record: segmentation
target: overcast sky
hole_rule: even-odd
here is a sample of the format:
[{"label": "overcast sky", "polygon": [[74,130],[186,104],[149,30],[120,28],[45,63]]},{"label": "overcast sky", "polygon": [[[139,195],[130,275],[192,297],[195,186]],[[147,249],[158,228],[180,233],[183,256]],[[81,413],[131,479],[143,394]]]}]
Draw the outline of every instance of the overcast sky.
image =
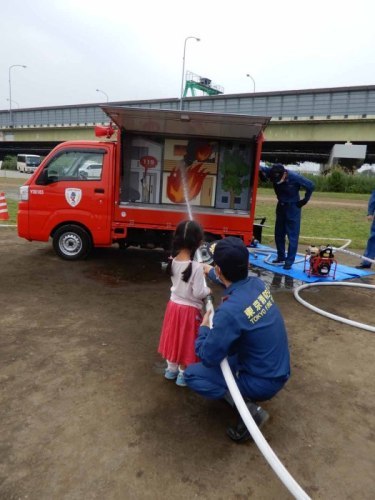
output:
[{"label": "overcast sky", "polygon": [[200,43],[190,38],[186,45],[186,70],[211,79],[213,84],[222,85],[226,94],[253,92],[253,81],[245,75],[250,73],[256,83],[256,92],[375,84],[375,0],[317,0],[308,2],[301,0],[200,0],[1,0],[0,33],[1,46],[0,67],[0,110],[9,107],[9,67],[16,64],[27,65],[26,69],[15,67],[11,70],[12,107],[31,107],[104,102],[106,97],[95,89],[101,89],[108,95],[110,101],[173,98],[180,96],[184,42],[187,36],[201,37]]}]

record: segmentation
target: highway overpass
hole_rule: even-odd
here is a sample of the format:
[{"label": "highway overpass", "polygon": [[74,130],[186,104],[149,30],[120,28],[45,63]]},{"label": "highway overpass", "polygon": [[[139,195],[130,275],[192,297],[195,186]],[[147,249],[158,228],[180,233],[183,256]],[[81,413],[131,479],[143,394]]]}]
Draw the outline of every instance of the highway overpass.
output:
[{"label": "highway overpass", "polygon": [[[334,144],[348,142],[367,145],[366,162],[375,163],[375,86],[342,87],[271,92],[264,92],[194,97],[185,97],[183,101],[184,110],[225,113],[235,113],[273,117],[266,131],[266,140],[263,150],[262,160],[290,162],[308,160],[326,164]],[[0,110],[0,158],[7,154],[22,152],[45,154],[59,142],[72,139],[94,139],[93,126],[108,123],[108,118],[100,107],[100,103],[21,109]],[[179,98],[136,101],[124,101],[108,103],[114,105],[159,109],[179,109],[180,103]]]}]

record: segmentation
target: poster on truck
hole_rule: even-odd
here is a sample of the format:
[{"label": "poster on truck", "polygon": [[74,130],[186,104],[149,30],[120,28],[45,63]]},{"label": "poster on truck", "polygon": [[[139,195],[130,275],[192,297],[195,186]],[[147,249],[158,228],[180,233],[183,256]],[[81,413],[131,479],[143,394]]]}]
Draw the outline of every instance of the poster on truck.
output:
[{"label": "poster on truck", "polygon": [[121,197],[121,202],[133,202],[145,204],[185,204],[185,195],[192,206],[233,210],[249,210],[250,194],[249,190],[253,150],[251,144],[234,141],[221,141],[206,139],[163,138],[155,136],[128,135],[124,151]]},{"label": "poster on truck", "polygon": [[132,136],[129,141],[126,149],[123,176],[123,186],[121,200],[125,201],[156,204],[160,202],[161,178],[161,171],[163,148],[163,141],[152,137],[136,136]]},{"label": "poster on truck", "polygon": [[185,202],[184,184],[183,181],[185,176],[186,194],[190,203],[194,205],[213,207],[215,203],[218,149],[218,143],[215,141],[193,139],[189,140],[179,139],[165,139],[163,170],[163,184],[162,203],[170,203],[177,204]]},{"label": "poster on truck", "polygon": [[220,144],[219,157],[219,172],[215,207],[219,208],[235,210],[249,210],[250,200],[250,190],[251,160],[253,153],[251,144],[246,143],[242,143],[235,141],[227,141]]}]

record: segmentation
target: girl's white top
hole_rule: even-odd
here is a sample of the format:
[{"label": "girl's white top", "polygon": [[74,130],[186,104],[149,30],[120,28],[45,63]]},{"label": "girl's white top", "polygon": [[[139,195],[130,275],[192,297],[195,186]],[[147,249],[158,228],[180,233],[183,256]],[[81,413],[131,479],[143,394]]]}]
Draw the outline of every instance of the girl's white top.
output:
[{"label": "girl's white top", "polygon": [[203,299],[210,293],[210,289],[205,285],[204,274],[202,265],[195,261],[192,261],[192,275],[187,283],[182,280],[182,272],[186,269],[189,264],[189,261],[180,261],[173,259],[172,264],[172,275],[171,277],[172,283],[170,300],[178,304],[192,306],[201,310],[203,305]]}]

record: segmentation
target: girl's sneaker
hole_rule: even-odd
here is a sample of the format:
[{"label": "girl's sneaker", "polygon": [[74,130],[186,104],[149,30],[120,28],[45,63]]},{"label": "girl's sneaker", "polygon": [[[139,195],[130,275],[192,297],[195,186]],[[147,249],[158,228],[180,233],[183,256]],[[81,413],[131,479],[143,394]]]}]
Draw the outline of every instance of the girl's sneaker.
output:
[{"label": "girl's sneaker", "polygon": [[174,380],[178,377],[179,373],[178,371],[172,371],[168,369],[166,369],[164,375],[166,379],[170,380]]},{"label": "girl's sneaker", "polygon": [[177,385],[181,387],[186,387],[187,385],[184,376],[183,372],[179,371],[176,381],[176,385]]}]

